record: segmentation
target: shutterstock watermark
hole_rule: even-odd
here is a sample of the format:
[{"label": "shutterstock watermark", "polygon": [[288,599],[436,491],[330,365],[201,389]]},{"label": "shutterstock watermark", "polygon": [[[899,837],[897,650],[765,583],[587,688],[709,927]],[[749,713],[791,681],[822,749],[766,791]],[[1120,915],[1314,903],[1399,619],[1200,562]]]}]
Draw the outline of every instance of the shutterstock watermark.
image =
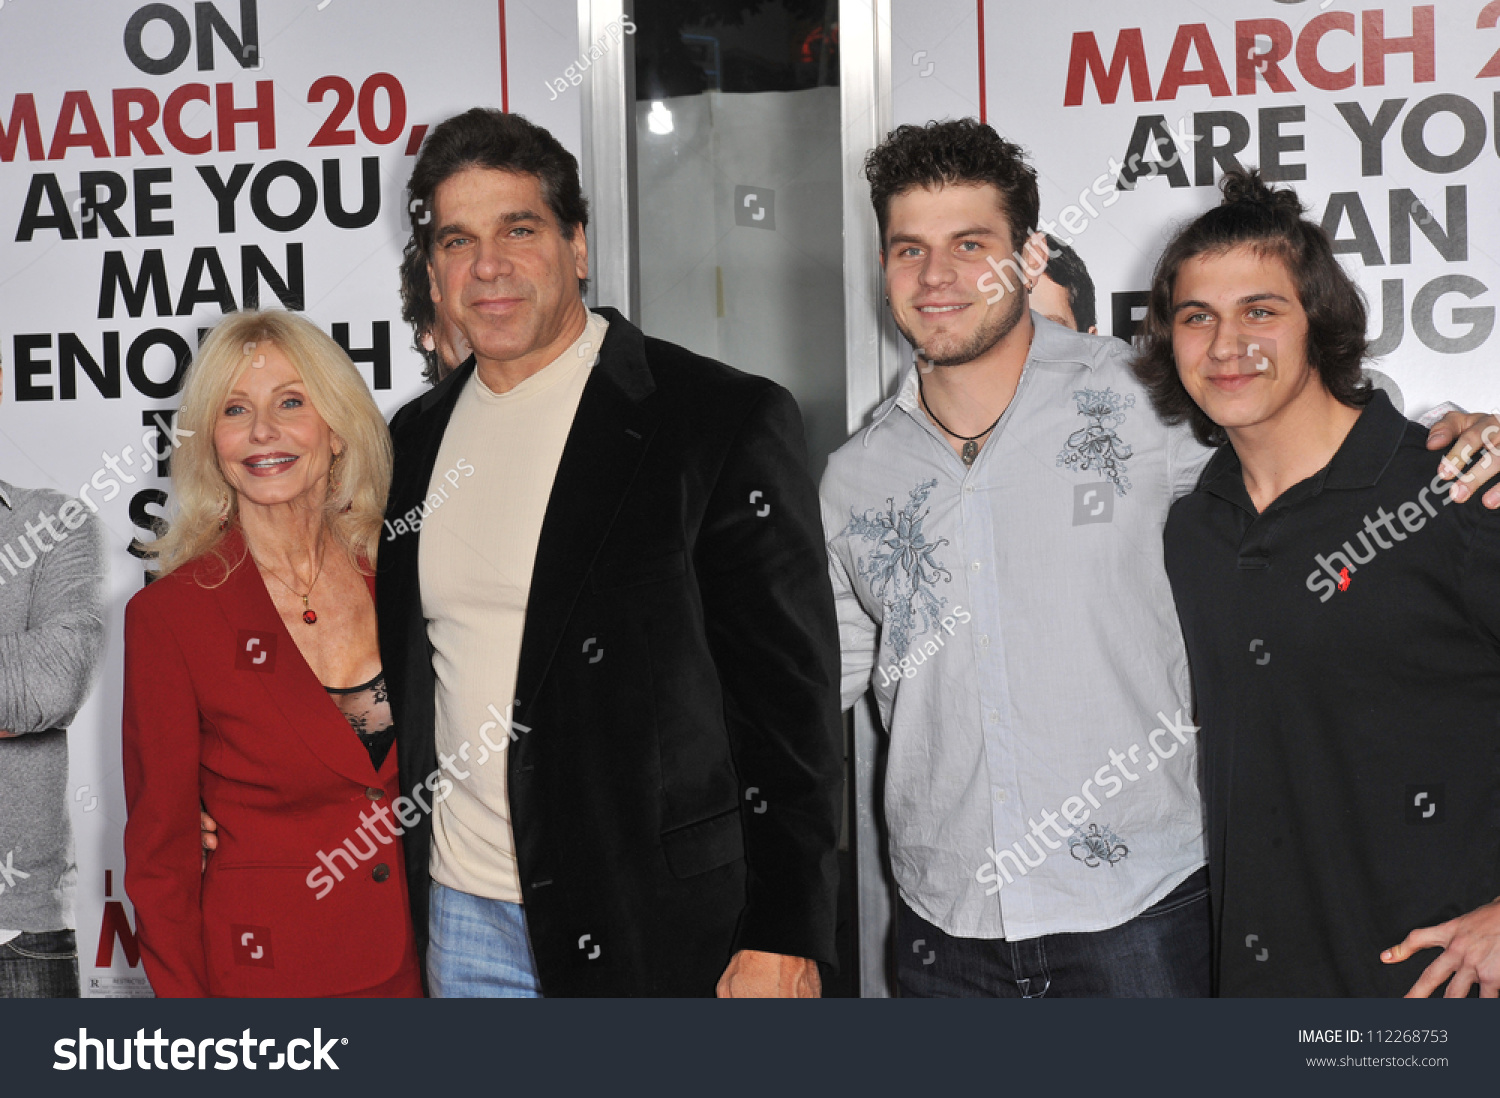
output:
[{"label": "shutterstock watermark", "polygon": [[[469,763],[475,748],[471,740],[465,740],[456,754],[439,753],[439,765],[408,795],[398,796],[392,804],[378,802],[367,812],[359,813],[361,824],[354,835],[329,852],[319,850],[317,857],[321,865],[310,871],[306,878],[307,887],[316,891],[315,899],[323,899],[346,874],[339,861],[351,872],[374,857],[380,848],[400,839],[406,829],[415,827],[454,791],[453,780],[466,781],[473,773],[457,764]],[[493,719],[482,722],[477,730],[480,743],[473,764],[478,767],[497,757],[503,758],[507,747],[532,728],[513,719],[511,705],[502,713],[491,703],[487,709]],[[491,731],[504,730],[498,744],[491,737]],[[422,796],[424,788],[431,794],[430,799]]]},{"label": "shutterstock watermark", "polygon": [[276,1052],[277,1038],[256,1038],[248,1027],[237,1037],[192,1039],[164,1037],[159,1027],[147,1038],[143,1027],[132,1037],[119,1038],[120,1056],[116,1058],[116,1039],[90,1037],[87,1028],[79,1028],[76,1038],[68,1037],[55,1041],[53,1070],[61,1071],[194,1070],[234,1070],[242,1066],[246,1069],[341,1070],[331,1054],[335,1046],[349,1044],[348,1037],[323,1039],[321,1028],[314,1028],[312,1038],[295,1038],[287,1042],[284,1051]]},{"label": "shutterstock watermark", "polygon": [[[141,452],[136,456],[135,446],[126,445],[118,455],[101,453],[102,466],[74,493],[77,498],[69,498],[53,513],[39,511],[36,520],[26,523],[24,533],[0,548],[0,565],[15,579],[82,526],[86,520],[85,510],[98,515],[101,506],[89,496],[91,491],[102,493],[102,502],[112,501],[122,490],[120,482],[135,484],[137,478],[127,471],[138,460],[142,469],[148,473],[158,463],[165,461],[181,443],[180,438],[192,437],[194,432],[176,427],[175,420],[169,425],[158,413],[155,426],[143,433]],[[163,439],[164,449],[156,443]],[[0,575],[0,587],[6,580]]]},{"label": "shutterstock watermark", "polygon": [[[1092,812],[1123,791],[1127,782],[1134,783],[1144,776],[1131,770],[1126,763],[1141,767],[1141,751],[1146,750],[1144,772],[1153,772],[1188,743],[1198,727],[1183,720],[1180,708],[1171,719],[1157,712],[1161,725],[1146,735],[1147,749],[1137,742],[1125,752],[1109,751],[1110,760],[1080,785],[1079,795],[1066,798],[1058,812],[1043,809],[1041,822],[1028,818],[1030,833],[1004,850],[987,849],[988,859],[975,873],[976,882],[988,886],[986,895],[996,895],[1004,886],[1040,866],[1050,854],[1067,846],[1070,856],[1092,865],[1116,862],[1128,852],[1108,828],[1094,824],[1083,830]],[[1027,856],[1026,845],[1036,859]]]},{"label": "shutterstock watermark", "polygon": [[[1373,518],[1367,514],[1362,517],[1363,529],[1330,553],[1315,555],[1316,567],[1307,577],[1305,586],[1325,603],[1336,594],[1351,589],[1353,577],[1360,567],[1370,563],[1379,551],[1391,549],[1422,529],[1438,512],[1430,497],[1440,497],[1444,506],[1455,502],[1450,491],[1459,485],[1472,482],[1477,472],[1488,467],[1500,452],[1500,428],[1492,424],[1484,429],[1481,436],[1485,452],[1475,467],[1448,481],[1439,474],[1419,492],[1417,498],[1400,504],[1393,514],[1379,506]],[[1467,449],[1460,457],[1466,466],[1473,457],[1473,449]]]},{"label": "shutterstock watermark", "polygon": [[[1195,142],[1203,138],[1194,131],[1192,116],[1184,115],[1171,127],[1164,125],[1152,145],[1159,159],[1146,159],[1142,152],[1132,152],[1123,163],[1111,154],[1107,159],[1106,168],[1088,186],[1081,189],[1076,202],[1063,206],[1055,220],[1039,218],[1036,231],[1057,237],[1069,246],[1119,200],[1122,191],[1132,189],[1139,180],[1152,178],[1175,167]],[[987,295],[986,304],[996,304],[1006,293],[1014,293],[1018,283],[1029,283],[1043,272],[1045,266],[1027,258],[1025,245],[1005,258],[986,257],[991,270],[978,280],[978,289]],[[1055,260],[1062,253],[1047,247],[1048,257]]]}]

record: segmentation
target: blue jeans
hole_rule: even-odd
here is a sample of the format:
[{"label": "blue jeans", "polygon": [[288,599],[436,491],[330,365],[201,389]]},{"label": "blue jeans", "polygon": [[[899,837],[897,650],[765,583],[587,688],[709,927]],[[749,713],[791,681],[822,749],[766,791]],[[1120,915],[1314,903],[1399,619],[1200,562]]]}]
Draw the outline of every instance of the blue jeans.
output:
[{"label": "blue jeans", "polygon": [[432,882],[430,886],[429,941],[426,964],[430,996],[434,998],[538,998],[542,996],[521,904],[482,898]]},{"label": "blue jeans", "polygon": [[1210,993],[1210,920],[1206,870],[1201,868],[1155,905],[1121,926],[1094,933],[1064,933],[1017,941],[952,937],[921,918],[901,901],[897,927],[898,984],[901,997],[994,997],[1011,998],[1064,997],[1207,997]]},{"label": "blue jeans", "polygon": [[73,929],[49,932],[25,933],[0,945],[0,998],[79,998],[80,992],[76,939]]}]

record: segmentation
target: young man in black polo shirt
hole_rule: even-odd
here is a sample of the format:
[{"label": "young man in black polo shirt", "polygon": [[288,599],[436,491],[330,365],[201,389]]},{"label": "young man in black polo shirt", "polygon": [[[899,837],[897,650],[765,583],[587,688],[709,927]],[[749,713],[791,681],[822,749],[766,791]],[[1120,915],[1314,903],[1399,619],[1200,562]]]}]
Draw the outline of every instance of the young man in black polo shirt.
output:
[{"label": "young man in black polo shirt", "polygon": [[1500,983],[1500,514],[1450,499],[1451,481],[1434,478],[1426,433],[1360,380],[1366,328],[1363,299],[1291,191],[1272,191],[1252,173],[1227,177],[1224,203],[1185,228],[1167,248],[1156,271],[1138,366],[1161,415],[1190,422],[1202,442],[1223,444],[1192,493],[1174,504],[1165,530],[1166,560],[1193,671],[1206,788],[1218,993],[1225,995],[1429,995],[1446,984],[1447,996],[1497,995]]}]

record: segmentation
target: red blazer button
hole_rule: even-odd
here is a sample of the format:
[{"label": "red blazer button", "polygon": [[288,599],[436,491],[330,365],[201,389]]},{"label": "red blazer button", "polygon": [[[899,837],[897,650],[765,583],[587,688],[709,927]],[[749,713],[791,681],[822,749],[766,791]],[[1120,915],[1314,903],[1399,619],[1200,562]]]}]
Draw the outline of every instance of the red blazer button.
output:
[{"label": "red blazer button", "polygon": [[378,883],[383,883],[389,878],[390,872],[388,864],[382,863],[375,866],[372,871],[372,878]]}]

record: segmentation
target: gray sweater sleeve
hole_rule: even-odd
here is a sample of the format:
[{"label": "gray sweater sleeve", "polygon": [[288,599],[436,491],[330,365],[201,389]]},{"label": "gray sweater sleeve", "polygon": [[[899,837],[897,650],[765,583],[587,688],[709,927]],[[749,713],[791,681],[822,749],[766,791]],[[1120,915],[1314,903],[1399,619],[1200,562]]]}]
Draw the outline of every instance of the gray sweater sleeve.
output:
[{"label": "gray sweater sleeve", "polygon": [[103,592],[105,573],[103,529],[96,516],[89,514],[85,522],[39,558],[28,612],[21,630],[0,635],[0,729],[20,736],[68,726],[87,697],[99,663],[104,641]]}]

